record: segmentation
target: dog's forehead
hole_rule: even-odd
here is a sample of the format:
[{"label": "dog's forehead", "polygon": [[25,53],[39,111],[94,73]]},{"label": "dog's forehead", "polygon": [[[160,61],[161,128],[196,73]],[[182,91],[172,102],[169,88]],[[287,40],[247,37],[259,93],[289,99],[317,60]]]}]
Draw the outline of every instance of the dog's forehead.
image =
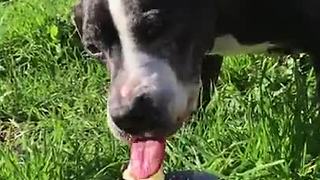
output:
[{"label": "dog's forehead", "polygon": [[168,8],[173,5],[175,1],[178,1],[176,0],[119,0],[123,2],[124,6],[126,6],[127,11],[140,11],[156,8]]},{"label": "dog's forehead", "polygon": [[[109,0],[109,10],[113,20],[113,22],[118,32],[119,37],[123,47],[123,49],[130,50],[135,49],[139,46],[143,44],[144,40],[140,39],[146,39],[147,36],[144,36],[144,33],[151,29],[149,27],[155,24],[158,18],[154,18],[153,14],[154,15],[161,11],[161,9],[166,9],[165,6],[170,7],[167,0],[160,1],[158,0]],[[161,29],[163,27],[157,27],[157,30]]]},{"label": "dog's forehead", "polygon": [[130,31],[131,31],[131,26],[140,19],[143,9],[147,8],[147,4],[143,2],[146,0],[108,0],[109,8],[112,18],[117,29],[120,34],[120,35],[125,32]]},{"label": "dog's forehead", "polygon": [[109,4],[113,4],[117,3],[121,4],[122,7],[126,14],[127,15],[133,16],[137,16],[139,14],[144,11],[146,11],[149,9],[156,8],[160,8],[161,6],[165,6],[165,2],[164,1],[154,0],[109,0]]},{"label": "dog's forehead", "polygon": [[192,7],[189,5],[193,4],[193,0],[108,0],[110,4],[111,3],[118,3],[122,4],[127,15],[137,15],[144,12],[154,9],[160,10],[165,9],[167,10],[172,9],[176,10],[181,8],[190,7]]}]

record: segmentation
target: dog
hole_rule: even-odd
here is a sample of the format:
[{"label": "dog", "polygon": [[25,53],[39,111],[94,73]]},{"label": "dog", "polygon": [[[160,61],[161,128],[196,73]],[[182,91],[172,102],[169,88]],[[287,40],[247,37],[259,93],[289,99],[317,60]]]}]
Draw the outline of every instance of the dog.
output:
[{"label": "dog", "polygon": [[[311,57],[317,77],[319,77],[320,65],[318,61],[320,57],[320,1],[316,0],[205,0],[83,0],[74,7],[74,21],[84,46],[91,54],[106,64],[111,75],[111,83],[108,101],[108,124],[112,133],[118,138],[131,144],[131,153],[130,166],[136,171],[136,175],[141,178],[149,176],[158,170],[163,159],[165,139],[175,133],[183,124],[198,106],[199,93],[202,82],[204,88],[208,89],[210,83],[215,82],[220,70],[222,60],[221,56],[243,53],[256,53],[269,51],[275,49],[285,49],[291,52],[301,52],[308,53]],[[207,52],[213,52],[217,57],[206,56]],[[144,150],[150,154],[140,152]]]}]

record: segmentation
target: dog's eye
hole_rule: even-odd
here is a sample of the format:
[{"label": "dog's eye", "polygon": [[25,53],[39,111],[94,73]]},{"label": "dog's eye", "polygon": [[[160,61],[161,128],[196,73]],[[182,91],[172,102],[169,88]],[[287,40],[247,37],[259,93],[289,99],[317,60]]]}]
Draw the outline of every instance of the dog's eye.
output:
[{"label": "dog's eye", "polygon": [[153,40],[161,35],[161,33],[165,31],[165,26],[164,21],[159,10],[153,9],[155,10],[150,10],[144,13],[143,13],[142,17],[140,21],[137,25],[135,29],[136,33],[141,39],[141,40],[148,41],[146,42]]},{"label": "dog's eye", "polygon": [[156,9],[151,9],[153,10],[150,10],[146,12],[144,12],[142,16],[142,20],[146,22],[152,22],[159,23],[160,11]]}]

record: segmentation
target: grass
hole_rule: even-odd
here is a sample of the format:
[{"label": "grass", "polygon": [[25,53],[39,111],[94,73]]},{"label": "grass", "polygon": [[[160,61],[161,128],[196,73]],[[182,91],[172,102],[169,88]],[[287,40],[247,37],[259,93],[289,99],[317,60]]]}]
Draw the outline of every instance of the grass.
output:
[{"label": "grass", "polygon": [[[74,36],[74,29],[70,20],[70,8],[75,1],[72,0],[0,0],[0,180],[89,179],[119,179],[121,165],[128,161],[128,149],[126,145],[114,139],[110,133],[106,124],[106,100],[109,81],[108,74],[104,66],[88,56]],[[202,116],[196,116],[168,141],[166,165],[166,171],[191,169],[208,171],[226,179],[320,179],[320,162],[319,158],[320,140],[320,122],[315,97],[315,81],[314,72],[308,61],[308,56],[286,57],[268,57],[261,55],[244,55],[233,57],[227,57],[223,65],[223,69],[216,92],[208,108],[199,112]]]}]

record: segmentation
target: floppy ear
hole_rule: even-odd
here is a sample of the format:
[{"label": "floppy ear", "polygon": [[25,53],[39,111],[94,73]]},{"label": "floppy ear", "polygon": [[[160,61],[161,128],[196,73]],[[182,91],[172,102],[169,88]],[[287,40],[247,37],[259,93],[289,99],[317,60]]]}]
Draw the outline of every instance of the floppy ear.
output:
[{"label": "floppy ear", "polygon": [[74,21],[76,25],[77,30],[81,38],[81,40],[86,49],[92,54],[99,57],[99,58],[103,58],[103,51],[107,51],[112,45],[117,38],[117,33],[113,23],[112,18],[110,12],[108,8],[108,1],[104,0],[82,0],[79,4],[74,7]]},{"label": "floppy ear", "polygon": [[81,1],[81,2],[74,6],[73,11],[73,20],[77,31],[81,39],[82,35],[83,19],[83,15],[82,0]]}]

